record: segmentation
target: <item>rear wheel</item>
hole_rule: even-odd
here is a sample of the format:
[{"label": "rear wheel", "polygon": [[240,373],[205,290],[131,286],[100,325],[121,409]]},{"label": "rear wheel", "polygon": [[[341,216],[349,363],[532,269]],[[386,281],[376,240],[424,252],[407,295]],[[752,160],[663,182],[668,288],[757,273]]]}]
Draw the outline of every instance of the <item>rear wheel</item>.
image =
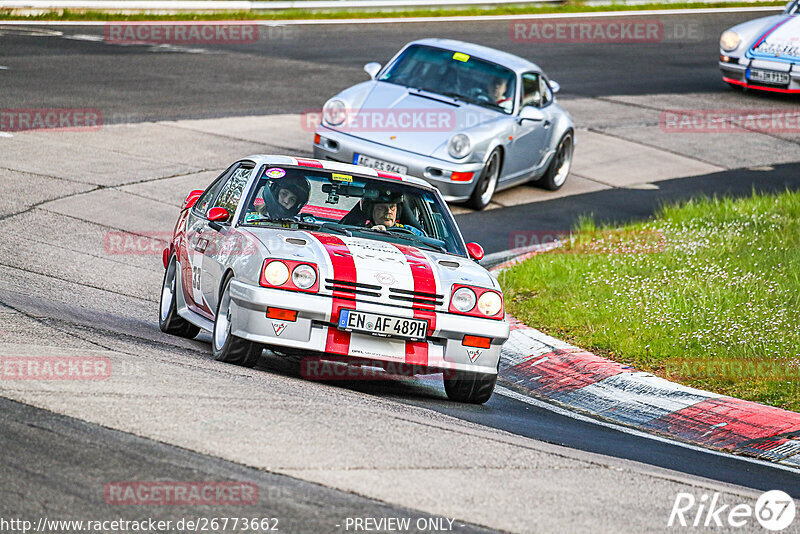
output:
[{"label": "rear wheel", "polygon": [[568,132],[560,140],[554,156],[546,172],[541,178],[534,182],[534,184],[545,189],[554,191],[560,189],[566,181],[570,171],[573,157],[574,142],[572,132]]},{"label": "rear wheel", "polygon": [[448,397],[454,401],[475,404],[482,404],[488,401],[492,395],[494,390],[497,378],[497,374],[490,374],[461,371],[454,371],[444,377],[444,386]]},{"label": "rear wheel", "polygon": [[216,360],[246,367],[252,367],[256,364],[262,353],[262,345],[231,335],[231,307],[230,284],[233,276],[229,275],[224,282],[217,309],[212,336],[212,349],[213,355]]},{"label": "rear wheel", "polygon": [[194,338],[199,332],[200,328],[194,325],[178,315],[177,310],[176,298],[177,261],[174,255],[172,256],[165,273],[162,285],[162,290],[159,307],[159,326],[162,331],[169,334],[189,338]]},{"label": "rear wheel", "polygon": [[501,155],[499,149],[494,149],[491,153],[470,197],[466,204],[469,207],[476,210],[483,210],[490,202],[496,189],[501,169]]}]

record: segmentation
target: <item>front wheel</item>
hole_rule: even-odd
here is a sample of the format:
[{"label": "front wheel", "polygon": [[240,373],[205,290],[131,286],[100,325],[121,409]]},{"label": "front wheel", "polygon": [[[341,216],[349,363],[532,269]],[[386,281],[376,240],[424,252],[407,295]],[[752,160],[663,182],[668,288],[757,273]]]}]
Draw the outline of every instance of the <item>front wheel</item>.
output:
[{"label": "front wheel", "polygon": [[451,371],[449,378],[446,373],[444,380],[444,386],[447,395],[452,401],[475,404],[482,404],[488,401],[492,395],[494,390],[497,378],[497,374],[489,374],[464,371]]},{"label": "front wheel", "polygon": [[469,207],[476,210],[482,210],[489,204],[496,189],[501,169],[501,155],[499,149],[494,149],[491,153],[470,197],[466,204]]},{"label": "front wheel", "polygon": [[187,338],[194,338],[199,332],[200,328],[194,325],[178,315],[177,310],[176,297],[177,261],[174,255],[172,256],[165,273],[162,285],[162,290],[159,307],[159,326],[161,331],[169,334]]},{"label": "front wheel", "polygon": [[253,367],[260,357],[263,349],[262,345],[231,335],[231,307],[230,284],[232,278],[229,274],[224,283],[217,309],[212,336],[212,350],[215,360],[247,367]]},{"label": "front wheel", "polygon": [[570,171],[573,157],[574,141],[572,132],[568,132],[560,140],[554,156],[545,174],[538,180],[534,182],[534,184],[545,189],[553,191],[560,189],[566,181]]}]

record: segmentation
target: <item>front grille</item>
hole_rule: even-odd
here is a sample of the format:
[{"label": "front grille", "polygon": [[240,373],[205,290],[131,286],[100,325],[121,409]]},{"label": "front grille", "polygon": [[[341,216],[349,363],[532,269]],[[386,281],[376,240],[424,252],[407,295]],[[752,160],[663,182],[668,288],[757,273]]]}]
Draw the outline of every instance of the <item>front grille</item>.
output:
[{"label": "front grille", "polygon": [[390,293],[389,298],[391,299],[410,302],[416,305],[421,305],[427,307],[441,306],[443,303],[443,295],[432,293],[390,288]]},{"label": "front grille", "polygon": [[[439,294],[394,288],[390,288],[388,298],[397,301],[397,305],[406,308],[430,310],[443,305],[444,296]],[[379,300],[382,295],[383,287],[378,285],[325,278],[325,288],[329,291],[336,292],[337,296],[357,300],[371,301],[360,297],[371,297]]]},{"label": "front grille", "polygon": [[325,278],[326,289],[330,291],[335,291],[340,294],[345,293],[354,298],[359,295],[369,296],[379,298],[381,297],[381,286],[369,284],[331,279]]}]

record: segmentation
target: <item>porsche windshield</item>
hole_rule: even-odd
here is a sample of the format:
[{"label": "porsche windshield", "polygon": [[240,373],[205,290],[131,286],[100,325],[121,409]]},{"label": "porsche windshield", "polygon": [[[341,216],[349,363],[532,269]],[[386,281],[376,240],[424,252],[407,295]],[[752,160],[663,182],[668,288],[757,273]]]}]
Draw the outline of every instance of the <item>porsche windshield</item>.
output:
[{"label": "porsche windshield", "polygon": [[382,76],[378,80],[440,94],[506,113],[511,113],[515,94],[515,76],[511,70],[460,52],[419,45],[414,45],[407,48]]},{"label": "porsche windshield", "polygon": [[448,208],[433,191],[399,181],[393,183],[362,176],[314,169],[278,166],[263,169],[248,195],[240,222],[246,226],[274,226],[362,237],[415,246],[424,249],[466,256],[463,241]]},{"label": "porsche windshield", "polygon": [[800,1],[796,1],[789,3],[786,8],[785,13],[789,15],[795,15],[800,14]]}]

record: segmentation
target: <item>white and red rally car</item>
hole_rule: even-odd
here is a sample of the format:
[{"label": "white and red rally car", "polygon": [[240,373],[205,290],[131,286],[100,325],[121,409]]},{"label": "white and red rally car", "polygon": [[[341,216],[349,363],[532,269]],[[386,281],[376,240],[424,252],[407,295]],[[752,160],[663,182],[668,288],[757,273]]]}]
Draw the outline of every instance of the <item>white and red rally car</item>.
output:
[{"label": "white and red rally car", "polygon": [[164,252],[165,271],[158,321],[163,332],[194,338],[201,328],[211,332],[213,355],[221,361],[253,367],[265,348],[293,357],[305,355],[389,369],[398,364],[409,366],[417,373],[444,373],[445,392],[455,401],[485,403],[493,393],[502,345],[509,336],[509,325],[504,319],[503,297],[497,282],[478,262],[484,251],[475,243],[465,244],[450,211],[436,189],[419,179],[347,164],[282,156],[252,156],[234,163],[204,191],[192,191],[183,204],[171,244]]}]

